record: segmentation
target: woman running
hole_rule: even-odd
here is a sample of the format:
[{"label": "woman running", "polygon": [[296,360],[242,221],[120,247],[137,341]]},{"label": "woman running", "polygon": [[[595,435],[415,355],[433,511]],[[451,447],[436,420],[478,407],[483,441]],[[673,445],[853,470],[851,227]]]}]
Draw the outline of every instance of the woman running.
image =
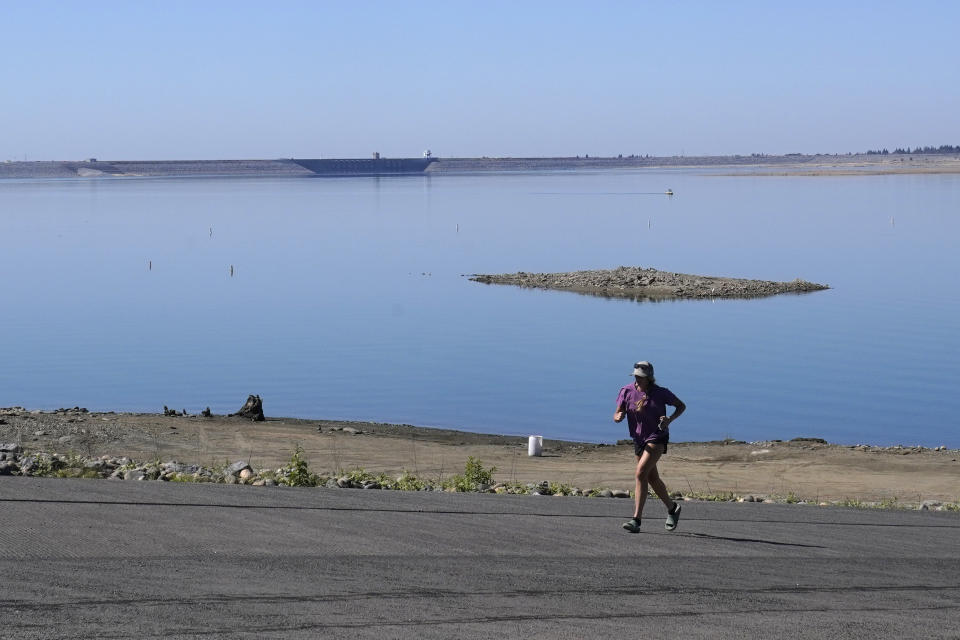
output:
[{"label": "woman running", "polygon": [[[634,382],[623,387],[619,392],[616,411],[613,417],[615,422],[621,422],[626,416],[630,435],[634,442],[637,462],[636,472],[635,509],[633,518],[623,524],[623,528],[633,533],[639,532],[644,504],[650,486],[667,507],[668,511],[665,527],[669,532],[675,530],[678,524],[681,506],[671,499],[665,485],[661,479],[656,466],[659,459],[666,452],[669,439],[669,425],[684,412],[686,405],[668,389],[656,384],[652,363],[641,361],[634,365]],[[667,404],[675,408],[671,416],[666,415]]]}]

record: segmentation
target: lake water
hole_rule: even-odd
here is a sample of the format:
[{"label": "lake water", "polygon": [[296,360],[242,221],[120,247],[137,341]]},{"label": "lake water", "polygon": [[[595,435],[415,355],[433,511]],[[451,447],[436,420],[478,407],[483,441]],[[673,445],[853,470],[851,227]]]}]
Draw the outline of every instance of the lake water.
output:
[{"label": "lake water", "polygon": [[[958,447],[960,324],[959,247],[960,175],[797,177],[721,176],[702,171],[624,171],[317,179],[144,179],[0,181],[0,406],[161,412],[163,405],[195,413],[208,406],[216,413],[235,412],[252,392],[263,396],[266,415],[378,421],[601,442],[627,437],[626,427],[611,420],[617,393],[639,358],[654,362],[658,379],[688,404],[688,412],[672,427],[673,440],[825,438],[834,442]],[[778,280],[805,279],[832,285],[829,291],[752,300],[638,302],[472,283],[463,274],[611,268],[633,264],[689,273]]]}]

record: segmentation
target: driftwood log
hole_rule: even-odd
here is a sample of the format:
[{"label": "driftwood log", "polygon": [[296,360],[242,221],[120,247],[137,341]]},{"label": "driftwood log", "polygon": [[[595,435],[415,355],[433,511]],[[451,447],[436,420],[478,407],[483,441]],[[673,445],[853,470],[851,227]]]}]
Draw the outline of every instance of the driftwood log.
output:
[{"label": "driftwood log", "polygon": [[255,421],[265,421],[262,405],[262,400],[259,395],[249,395],[243,407],[237,412],[230,415],[241,417]]}]

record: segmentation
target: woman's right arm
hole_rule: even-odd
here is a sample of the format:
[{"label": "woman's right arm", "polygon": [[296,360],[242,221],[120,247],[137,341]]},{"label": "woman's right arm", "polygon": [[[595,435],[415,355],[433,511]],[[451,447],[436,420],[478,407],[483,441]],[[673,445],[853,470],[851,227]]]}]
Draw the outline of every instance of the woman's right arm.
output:
[{"label": "woman's right arm", "polygon": [[613,416],[613,420],[618,423],[624,419],[625,415],[625,406],[623,403],[619,403]]},{"label": "woman's right arm", "polygon": [[617,407],[613,416],[613,420],[619,423],[624,419],[626,412],[626,387],[620,389],[617,399]]}]

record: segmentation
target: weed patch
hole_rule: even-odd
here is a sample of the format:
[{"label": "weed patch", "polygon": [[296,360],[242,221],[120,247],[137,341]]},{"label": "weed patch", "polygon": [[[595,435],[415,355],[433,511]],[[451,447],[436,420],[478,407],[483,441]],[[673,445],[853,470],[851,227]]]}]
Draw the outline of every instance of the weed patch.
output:
[{"label": "weed patch", "polygon": [[292,455],[290,463],[283,469],[284,473],[281,474],[283,483],[289,486],[304,487],[317,485],[318,479],[316,474],[310,472],[308,461],[305,459],[303,447],[298,444]]},{"label": "weed patch", "polygon": [[447,486],[452,488],[458,492],[466,492],[475,491],[483,487],[489,487],[493,482],[493,474],[496,470],[496,467],[485,468],[480,460],[470,456],[466,461],[464,473],[453,476],[450,480]]}]

